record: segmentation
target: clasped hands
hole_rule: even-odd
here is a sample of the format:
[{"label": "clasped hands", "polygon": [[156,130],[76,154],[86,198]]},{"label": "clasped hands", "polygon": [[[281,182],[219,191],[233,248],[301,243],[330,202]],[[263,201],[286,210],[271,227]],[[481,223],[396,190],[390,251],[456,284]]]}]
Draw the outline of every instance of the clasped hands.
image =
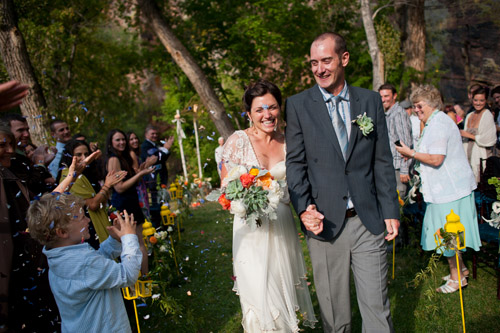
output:
[{"label": "clasped hands", "polygon": [[323,223],[324,215],[317,211],[316,205],[310,204],[305,211],[301,213],[300,218],[306,229],[316,235],[320,234],[323,230]]},{"label": "clasped hands", "polygon": [[[324,215],[319,212],[314,204],[310,204],[305,211],[301,213],[300,218],[306,229],[316,235],[320,234],[323,230],[323,223]],[[386,225],[387,234],[385,237],[386,241],[391,241],[397,237],[400,224],[399,219],[385,219],[384,221]]]}]

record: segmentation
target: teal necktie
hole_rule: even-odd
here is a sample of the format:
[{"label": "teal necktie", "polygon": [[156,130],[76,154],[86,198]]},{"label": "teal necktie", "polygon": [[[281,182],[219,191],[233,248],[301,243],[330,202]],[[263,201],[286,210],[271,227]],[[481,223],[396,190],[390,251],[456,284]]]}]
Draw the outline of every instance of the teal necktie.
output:
[{"label": "teal necktie", "polygon": [[329,102],[333,104],[332,121],[342,152],[345,161],[347,152],[348,144],[348,138],[346,125],[340,113],[339,106],[339,102],[344,99],[340,96],[335,96],[331,98]]}]

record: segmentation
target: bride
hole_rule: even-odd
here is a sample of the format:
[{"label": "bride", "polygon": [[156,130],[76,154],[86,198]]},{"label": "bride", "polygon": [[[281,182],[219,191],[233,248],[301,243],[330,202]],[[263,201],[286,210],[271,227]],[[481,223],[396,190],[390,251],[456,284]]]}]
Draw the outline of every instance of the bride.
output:
[{"label": "bride", "polygon": [[[289,202],[288,192],[286,188],[278,206],[276,220],[262,221],[262,226],[252,229],[242,219],[235,216],[233,227],[233,265],[236,278],[233,290],[239,295],[243,315],[242,324],[245,332],[299,332],[296,312],[300,311],[304,325],[313,327],[316,322],[307,285],[305,264]],[[246,89],[243,99],[251,127],[242,131],[237,131],[229,137],[224,147],[221,172],[222,186],[226,185],[224,178],[233,166],[242,165],[248,170],[255,166],[268,170],[275,179],[285,179],[285,144],[284,135],[278,131],[278,124],[282,99],[280,90],[273,84],[264,80],[260,80]]]}]

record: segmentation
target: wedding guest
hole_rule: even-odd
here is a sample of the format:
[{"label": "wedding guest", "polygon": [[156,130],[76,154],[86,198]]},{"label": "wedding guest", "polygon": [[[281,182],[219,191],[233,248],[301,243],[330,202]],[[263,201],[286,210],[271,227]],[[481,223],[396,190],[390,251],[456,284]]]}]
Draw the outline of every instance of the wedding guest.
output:
[{"label": "wedding guest", "polygon": [[52,137],[56,140],[56,147],[57,151],[53,160],[48,167],[50,172],[54,178],[57,178],[60,163],[65,144],[71,139],[71,133],[69,127],[67,123],[61,120],[56,119],[51,122],[50,127]]},{"label": "wedding guest", "polygon": [[217,167],[217,170],[220,176],[221,169],[222,165],[221,165],[224,142],[224,138],[223,137],[219,137],[218,139],[218,143],[219,145],[215,150],[215,159]]},{"label": "wedding guest", "polygon": [[[420,174],[422,182],[421,192],[427,205],[423,222],[421,244],[424,251],[431,251],[435,249],[434,233],[439,229],[444,227],[446,217],[451,211],[460,216],[461,223],[465,226],[466,246],[478,251],[481,244],[479,236],[474,196],[473,190],[477,187],[472,170],[462,147],[460,133],[458,128],[451,118],[439,110],[443,108],[441,96],[439,92],[434,86],[426,85],[415,88],[410,97],[415,107],[417,116],[426,124],[417,148],[412,149],[403,144],[398,150],[405,158],[414,158],[417,164],[416,169]],[[446,283],[435,290],[440,293],[451,293],[459,290],[458,272],[454,251],[446,250],[444,254],[448,261],[450,271],[450,275],[443,277]],[[459,263],[461,271],[461,285],[466,287],[469,272],[463,262],[461,254],[459,252]]]},{"label": "wedding guest", "polygon": [[470,106],[464,110],[459,104],[455,104],[453,107],[456,112],[458,117],[462,119],[465,119],[468,114],[472,112],[474,112],[474,108],[472,104],[473,91],[475,90],[483,87],[481,84],[477,83],[472,83],[468,88],[468,94],[467,92],[468,100],[469,104],[470,102]]},{"label": "wedding guest", "polygon": [[118,129],[113,129],[108,133],[106,143],[106,168],[107,172],[113,171],[114,172],[126,171],[127,175],[123,180],[113,186],[113,191],[111,199],[111,205],[120,211],[126,210],[133,215],[137,223],[137,227],[136,232],[139,239],[140,248],[143,255],[143,260],[141,266],[141,270],[142,274],[148,274],[148,256],[142,235],[142,225],[146,221],[139,203],[139,199],[135,187],[142,177],[151,174],[155,168],[147,164],[142,164],[142,168],[136,173],[133,167],[133,161],[130,152],[130,148],[124,132]]},{"label": "wedding guest", "polygon": [[[32,236],[44,245],[43,253],[48,257],[50,286],[60,310],[62,332],[132,332],[124,304],[121,288],[134,285],[138,278],[142,257],[136,233],[136,221],[124,211],[124,218],[119,214],[113,225],[107,228],[111,237],[101,244],[98,252],[82,241],[91,237],[88,230],[89,220],[83,211],[84,200],[71,194],[56,194],[46,194],[31,204],[28,213],[28,223]],[[120,256],[120,262],[115,261]]]},{"label": "wedding guest", "polygon": [[[17,332],[25,328],[26,331],[35,331],[41,327],[55,332],[60,328],[57,322],[58,310],[48,286],[48,272],[42,271],[38,272],[37,268],[47,268],[46,261],[42,253],[42,248],[37,242],[33,242],[27,232],[26,214],[30,200],[27,187],[9,168],[15,152],[15,138],[8,128],[0,126],[0,270],[0,327],[4,328],[6,332]],[[38,299],[43,298],[43,303]]]},{"label": "wedding guest", "polygon": [[55,180],[46,168],[51,162],[55,156],[51,150],[45,145],[38,147],[33,153],[32,158],[27,157],[25,149],[29,143],[31,138],[28,124],[26,118],[18,114],[6,114],[1,119],[2,126],[7,126],[14,135],[16,140],[16,148],[15,153],[12,157],[10,169],[13,173],[27,185],[31,198],[38,195],[51,191],[55,186]]},{"label": "wedding guest", "polygon": [[416,147],[417,142],[420,137],[420,134],[423,128],[423,123],[419,120],[414,111],[414,107],[410,101],[406,100],[400,103],[400,105],[407,113],[410,118],[411,128],[413,143],[412,141],[413,147]]},{"label": "wedding guest", "polygon": [[[101,188],[98,177],[99,173],[97,169],[96,161],[93,161],[83,172],[74,183],[69,192],[85,200],[85,205],[88,209],[88,213],[91,220],[91,232],[92,236],[89,242],[93,247],[97,249],[99,244],[106,240],[109,235],[107,228],[110,224],[108,218],[107,209],[112,187],[122,180],[126,175],[126,171],[121,171],[117,172],[109,171]],[[66,144],[61,163],[63,168],[60,172],[60,180],[64,180],[67,176],[69,171],[69,166],[72,162],[73,158],[76,156],[78,163],[90,155],[90,148],[86,142],[72,139]],[[98,237],[98,242],[95,241],[95,233]]]},{"label": "wedding guest", "polygon": [[476,182],[480,182],[480,159],[483,159],[483,171],[486,165],[486,159],[492,155],[492,149],[495,144],[497,139],[495,122],[492,114],[487,108],[486,100],[488,96],[485,88],[478,88],[472,92],[472,102],[474,111],[468,114],[465,120],[465,128],[459,132],[464,139],[464,148],[476,180]]},{"label": "wedding guest", "polygon": [[159,226],[161,222],[161,218],[160,214],[161,204],[160,205],[161,198],[158,198],[158,191],[161,186],[167,187],[168,179],[167,161],[170,155],[170,149],[173,143],[174,138],[172,136],[159,143],[158,128],[150,123],[145,130],[145,140],[142,142],[140,151],[141,153],[140,157],[142,161],[146,161],[146,159],[152,156],[156,156],[158,160],[154,163],[155,167],[155,171],[145,179],[147,189],[151,198],[151,205],[150,210],[152,222],[154,226]]},{"label": "wedding guest", "polygon": [[399,104],[397,101],[397,93],[395,87],[391,84],[386,83],[379,87],[379,93],[381,97],[386,117],[389,139],[389,143],[391,150],[398,190],[401,198],[405,198],[407,190],[407,186],[410,179],[409,169],[410,169],[411,160],[405,161],[396,150],[395,147],[397,142],[403,142],[408,145],[412,145],[412,128],[409,116]]},{"label": "wedding guest", "polygon": [[[0,274],[0,327],[9,332],[18,332],[22,331],[33,332],[42,330],[51,331],[59,331],[60,323],[58,322],[59,312],[49,287],[48,278],[48,266],[40,244],[31,238],[27,228],[26,215],[30,201],[28,190],[24,182],[20,179],[10,170],[12,158],[15,148],[15,138],[8,128],[0,127]],[[86,166],[88,162],[78,163],[74,160],[70,167],[69,177],[54,190],[61,192],[69,189],[71,185]]]},{"label": "wedding guest", "polygon": [[449,116],[452,121],[457,124],[459,123],[459,119],[452,105],[445,105],[443,110],[445,114]]},{"label": "wedding guest", "polygon": [[[129,131],[127,134],[127,138],[130,148],[130,152],[133,162],[133,167],[136,172],[138,172],[141,164],[142,164],[141,155],[141,151],[140,142],[138,137],[135,132]],[[150,212],[149,197],[145,180],[142,178],[138,183],[136,187],[137,192],[139,197],[139,200],[142,204],[144,210],[147,214],[146,218],[150,218]],[[153,155],[147,158],[149,164],[154,165],[159,157]]]}]

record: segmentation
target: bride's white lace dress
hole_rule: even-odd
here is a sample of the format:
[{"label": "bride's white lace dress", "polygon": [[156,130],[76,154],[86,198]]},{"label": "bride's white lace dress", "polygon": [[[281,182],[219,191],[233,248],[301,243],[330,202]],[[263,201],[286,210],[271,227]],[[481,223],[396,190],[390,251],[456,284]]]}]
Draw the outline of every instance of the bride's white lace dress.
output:
[{"label": "bride's white lace dress", "polygon": [[[301,313],[304,325],[313,327],[316,321],[306,280],[306,270],[302,250],[300,246],[297,232],[289,203],[288,193],[285,188],[284,196],[281,200],[277,212],[277,220],[262,221],[262,226],[252,230],[243,219],[235,217],[233,225],[233,267],[236,278],[233,290],[239,295],[243,315],[242,324],[246,332],[299,332],[296,310]],[[227,141],[224,147],[223,160],[227,168],[236,165],[243,165],[248,170],[252,167],[260,165],[247,134],[243,131],[236,131]],[[281,161],[269,170],[275,179],[285,179],[285,161]]]}]

